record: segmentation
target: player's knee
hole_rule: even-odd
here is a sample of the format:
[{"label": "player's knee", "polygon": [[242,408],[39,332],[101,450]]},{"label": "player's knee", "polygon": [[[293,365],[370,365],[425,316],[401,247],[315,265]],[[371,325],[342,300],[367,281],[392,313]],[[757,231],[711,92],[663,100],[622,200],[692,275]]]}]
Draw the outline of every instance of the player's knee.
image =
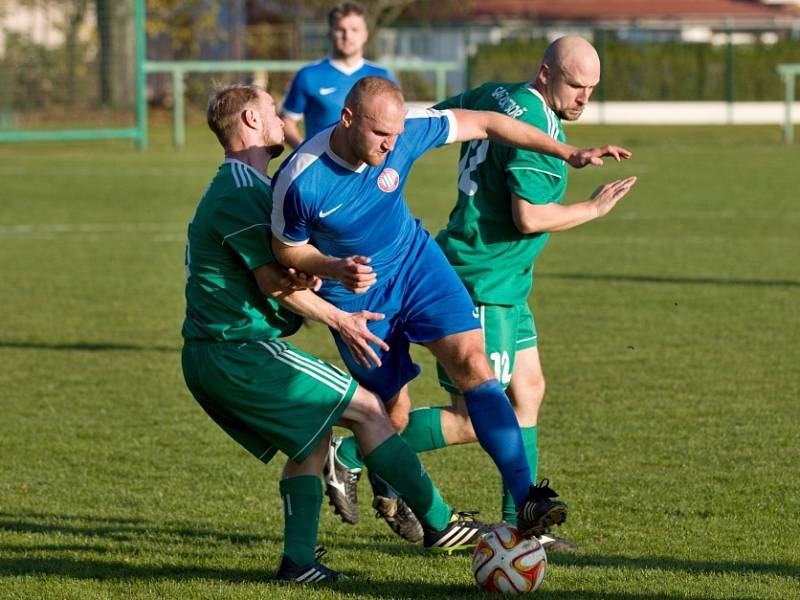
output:
[{"label": "player's knee", "polygon": [[360,425],[383,422],[388,419],[383,403],[378,396],[361,387],[358,387],[343,415],[344,423],[346,427],[349,423]]},{"label": "player's knee", "polygon": [[408,425],[409,421],[409,412],[402,410],[389,410],[389,419],[391,423],[394,430],[398,432],[403,432]]}]

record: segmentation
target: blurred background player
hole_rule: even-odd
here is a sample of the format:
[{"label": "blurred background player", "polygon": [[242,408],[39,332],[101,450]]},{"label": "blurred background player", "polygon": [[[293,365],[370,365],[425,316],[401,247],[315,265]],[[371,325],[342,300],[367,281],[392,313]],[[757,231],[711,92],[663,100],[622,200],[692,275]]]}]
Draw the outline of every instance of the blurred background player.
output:
[{"label": "blurred background player", "polygon": [[373,75],[381,76],[394,81],[392,74],[385,69],[364,60],[363,53],[368,37],[367,15],[364,7],[355,2],[344,2],[337,5],[328,13],[329,35],[331,42],[331,55],[300,69],[294,77],[284,100],[281,112],[287,142],[295,148],[304,140],[298,125],[301,120],[305,120],[305,137],[310,138],[324,128],[338,121],[347,94],[355,83],[363,77]]},{"label": "blurred background player", "polygon": [[[527,301],[533,286],[534,263],[552,232],[569,229],[607,214],[634,184],[635,177],[615,181],[597,189],[587,201],[566,205],[561,204],[567,187],[568,165],[558,158],[485,140],[463,143],[460,154],[457,203],[446,227],[435,238],[466,287],[479,310],[487,353],[500,383],[505,387],[516,411],[532,476],[535,480],[538,466],[537,417],[546,390],[539,356],[535,323]],[[553,42],[546,50],[534,81],[517,83],[488,83],[438,104],[438,109],[461,108],[502,112],[538,128],[559,141],[566,140],[561,120],[574,121],[580,117],[600,79],[600,60],[591,43],[577,36],[565,36]],[[410,427],[418,419],[433,429],[434,447],[475,441],[462,395],[439,364],[440,384],[451,393],[452,407],[423,409],[414,413]],[[507,486],[503,487],[502,520],[516,524],[515,505]],[[543,539],[551,549],[576,549],[572,543],[549,534]]]},{"label": "blurred background player", "polygon": [[356,361],[363,363],[380,360],[367,343],[386,346],[366,328],[367,321],[383,319],[382,315],[360,311],[348,313],[335,308],[308,289],[315,279],[281,271],[270,250],[270,215],[272,194],[269,179],[264,175],[269,159],[283,151],[283,129],[270,96],[257,86],[235,85],[220,89],[209,102],[208,122],[225,150],[225,159],[201,200],[189,226],[186,254],[186,314],[183,327],[182,367],[187,386],[203,409],[228,434],[261,461],[268,462],[279,450],[289,456],[279,486],[284,505],[284,551],[277,578],[309,583],[339,578],[341,574],[320,564],[315,549],[322,496],[320,477],[330,444],[331,427],[337,423],[352,430],[366,456],[365,463],[394,487],[419,516],[425,529],[425,547],[433,552],[449,552],[474,545],[485,530],[482,524],[451,509],[442,499],[415,454],[395,432],[378,397],[357,384],[349,375],[278,338],[293,334],[302,323],[301,315],[324,323],[338,332]]}]

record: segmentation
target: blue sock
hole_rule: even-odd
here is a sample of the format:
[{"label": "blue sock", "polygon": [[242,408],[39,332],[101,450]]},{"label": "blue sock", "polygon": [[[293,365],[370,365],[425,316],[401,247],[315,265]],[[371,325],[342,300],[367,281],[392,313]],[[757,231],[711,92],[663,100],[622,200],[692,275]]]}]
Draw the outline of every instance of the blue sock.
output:
[{"label": "blue sock", "polygon": [[510,403],[498,381],[493,378],[464,393],[465,403],[477,438],[480,444],[490,456],[500,471],[504,483],[511,493],[518,508],[523,504],[528,494],[531,483],[531,475],[520,429],[516,416]]}]

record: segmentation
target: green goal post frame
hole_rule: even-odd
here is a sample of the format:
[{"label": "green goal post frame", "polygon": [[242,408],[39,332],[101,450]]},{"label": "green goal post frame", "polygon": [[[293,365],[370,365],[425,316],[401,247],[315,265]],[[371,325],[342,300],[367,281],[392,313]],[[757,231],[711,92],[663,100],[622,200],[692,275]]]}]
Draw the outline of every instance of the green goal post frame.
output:
[{"label": "green goal post frame", "polygon": [[800,75],[800,64],[779,64],[776,68],[777,73],[782,76],[784,81],[785,101],[784,134],[784,142],[791,145],[794,141],[794,127],[792,110],[795,99],[795,81],[797,76]]},{"label": "green goal post frame", "polygon": [[[73,141],[120,139],[132,139],[140,150],[148,149],[148,109],[146,93],[146,78],[149,73],[167,73],[171,75],[174,101],[173,112],[173,140],[175,146],[182,147],[185,143],[184,81],[187,73],[240,72],[296,72],[309,61],[272,60],[212,61],[148,61],[146,50],[146,0],[133,0],[135,59],[135,126],[124,128],[98,128],[49,130],[0,130],[0,142]],[[437,101],[446,98],[446,73],[460,69],[456,62],[432,61],[389,61],[381,64],[387,68],[400,71],[433,72],[435,76],[435,93]]]},{"label": "green goal post frame", "polygon": [[133,17],[135,52],[135,105],[136,121],[134,127],[120,128],[99,128],[48,130],[0,130],[0,143],[9,142],[85,141],[89,140],[130,139],[135,141],[138,148],[144,150],[147,146],[147,134],[146,75],[143,67],[146,55],[146,36],[145,29],[146,7],[145,0],[133,0]]}]

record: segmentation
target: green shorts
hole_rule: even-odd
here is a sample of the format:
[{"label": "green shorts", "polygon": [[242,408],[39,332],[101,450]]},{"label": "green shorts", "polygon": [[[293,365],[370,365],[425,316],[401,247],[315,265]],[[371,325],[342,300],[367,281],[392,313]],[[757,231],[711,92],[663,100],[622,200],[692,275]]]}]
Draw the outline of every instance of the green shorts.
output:
[{"label": "green shorts", "polygon": [[[537,334],[533,316],[527,304],[510,306],[477,304],[483,333],[486,353],[497,379],[504,389],[510,384],[516,353],[521,350],[537,346]],[[461,390],[454,385],[441,365],[437,363],[437,371],[440,385],[450,393],[460,394]]]},{"label": "green shorts", "polygon": [[349,404],[358,384],[343,371],[310,355],[283,341],[260,341],[256,342],[186,343],[183,348],[182,364],[185,381],[196,400],[215,422],[248,451],[266,463],[280,450],[295,462],[302,462],[331,430]]}]

